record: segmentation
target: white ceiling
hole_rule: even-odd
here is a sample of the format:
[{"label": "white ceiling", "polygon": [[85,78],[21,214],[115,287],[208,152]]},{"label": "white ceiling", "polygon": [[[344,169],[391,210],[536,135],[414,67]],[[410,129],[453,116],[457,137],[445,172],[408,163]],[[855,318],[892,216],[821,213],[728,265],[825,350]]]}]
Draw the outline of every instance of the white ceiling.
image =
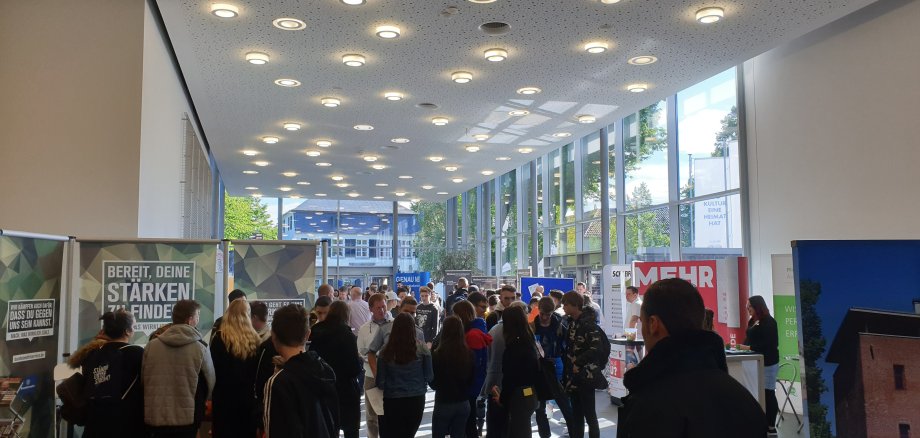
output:
[{"label": "white ceiling", "polygon": [[[608,6],[595,0],[498,0],[487,5],[458,0],[370,0],[363,6],[348,6],[337,0],[263,1],[225,0],[241,9],[238,18],[222,19],[210,14],[210,0],[161,0],[157,2],[223,179],[231,194],[314,197],[317,192],[343,200],[353,190],[362,200],[382,195],[386,200],[444,200],[503,173],[674,92],[867,5],[874,0],[716,1],[680,0],[625,0]],[[695,21],[695,12],[706,5],[724,7],[725,19],[706,26]],[[306,30],[286,31],[273,27],[272,19],[289,16],[306,21]],[[501,36],[485,35],[477,26],[490,21],[508,22],[513,30]],[[376,25],[395,24],[403,30],[401,37],[387,41],[374,35]],[[506,48],[510,56],[503,62],[486,62],[482,51],[494,47]],[[243,59],[249,51],[266,52],[272,57],[268,65],[254,66]],[[346,67],[340,59],[347,53],[362,53],[368,61],[363,67]],[[608,42],[611,50],[601,54],[587,54],[582,45],[597,40]],[[628,65],[627,58],[640,55],[655,55],[660,61],[648,66]],[[461,85],[451,82],[449,73],[459,70],[473,72],[473,82]],[[378,155],[386,170],[374,170],[360,157],[364,152]],[[272,83],[279,78],[297,78],[303,85],[287,89]],[[339,108],[324,108],[318,101],[327,95],[342,99]],[[625,86],[637,82],[649,83],[648,93],[630,93]],[[384,91],[401,91],[406,97],[397,103],[383,99]],[[543,92],[533,96],[516,95],[517,88],[536,86]],[[598,122],[578,125],[574,115],[593,114]],[[299,132],[284,131],[281,123],[291,121],[304,124]],[[448,116],[450,124],[438,128],[429,121],[433,116]],[[351,187],[337,188],[330,175],[343,175]],[[324,149],[312,145],[319,139],[332,139],[334,146]],[[520,108],[530,110],[529,116],[511,117],[507,111]],[[476,142],[470,135],[479,132],[493,135],[488,141]],[[278,136],[282,141],[273,145],[261,143],[262,136]],[[373,131],[355,131],[355,124],[373,124]],[[323,152],[317,159],[304,155],[307,148]],[[573,136],[562,140],[549,134],[569,131]],[[389,140],[400,136],[412,140],[397,146]],[[447,157],[438,164],[426,160],[432,154]],[[257,158],[242,155],[243,149],[259,150]],[[441,14],[448,5],[459,10],[449,17]],[[272,163],[264,168],[250,164],[257,159]],[[464,150],[471,143],[482,148],[474,154]],[[416,107],[423,102],[440,106],[434,110]],[[530,155],[516,152],[524,146],[535,149]],[[445,172],[446,164],[459,166],[458,172]],[[318,161],[333,163],[332,167],[315,167]],[[286,171],[298,172],[297,178],[281,176]],[[244,175],[243,170],[258,170],[258,175]],[[482,169],[495,171],[493,176],[481,175]],[[451,177],[464,177],[463,183],[453,183]],[[498,156],[512,157],[511,161],[495,161]],[[401,199],[393,192],[407,192]]]}]

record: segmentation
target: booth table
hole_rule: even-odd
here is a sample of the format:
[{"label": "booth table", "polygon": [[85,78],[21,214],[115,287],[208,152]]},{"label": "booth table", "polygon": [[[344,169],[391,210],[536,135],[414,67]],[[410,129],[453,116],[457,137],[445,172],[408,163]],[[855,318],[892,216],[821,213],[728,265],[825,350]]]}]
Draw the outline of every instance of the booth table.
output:
[{"label": "booth table", "polygon": [[749,352],[742,353],[738,353],[726,351],[726,356],[729,374],[737,381],[743,385],[758,401],[763,410],[765,407],[765,394],[762,389],[764,386],[764,362],[763,355]]}]

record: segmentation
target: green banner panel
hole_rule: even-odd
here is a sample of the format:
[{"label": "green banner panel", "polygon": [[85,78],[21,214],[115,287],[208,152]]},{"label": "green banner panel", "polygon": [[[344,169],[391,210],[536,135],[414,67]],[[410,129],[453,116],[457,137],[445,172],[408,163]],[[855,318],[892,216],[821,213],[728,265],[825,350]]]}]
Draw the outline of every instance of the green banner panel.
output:
[{"label": "green banner panel", "polygon": [[231,250],[231,257],[233,269],[232,289],[239,289],[244,291],[250,301],[273,299],[302,299],[308,308],[312,307],[315,297],[316,255],[316,245],[274,243],[266,244],[251,244],[233,242]]}]

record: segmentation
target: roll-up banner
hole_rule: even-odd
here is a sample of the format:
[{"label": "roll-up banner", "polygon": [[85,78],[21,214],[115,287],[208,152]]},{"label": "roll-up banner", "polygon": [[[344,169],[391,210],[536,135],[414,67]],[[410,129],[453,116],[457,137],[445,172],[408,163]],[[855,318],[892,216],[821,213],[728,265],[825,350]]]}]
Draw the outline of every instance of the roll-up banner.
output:
[{"label": "roll-up banner", "polygon": [[603,329],[609,337],[621,336],[625,331],[625,314],[626,310],[625,297],[625,289],[632,284],[632,265],[606,265],[603,269],[601,279],[601,287],[605,308],[602,310],[606,317],[603,322],[605,323]]},{"label": "roll-up banner", "polygon": [[714,330],[722,336],[726,344],[739,344],[743,342],[746,328],[746,320],[742,320],[748,296],[748,278],[747,259],[743,257],[729,257],[721,260],[699,260],[675,262],[634,262],[633,283],[639,290],[640,296],[644,294],[650,285],[656,281],[668,278],[681,278],[695,285],[701,294],[706,308],[714,311]]},{"label": "roll-up banner", "polygon": [[300,304],[308,309],[312,308],[316,295],[316,264],[317,246],[315,242],[286,241],[230,241],[230,257],[233,269],[233,288],[243,290],[250,301],[261,300],[268,304],[270,318],[276,309],[288,304]]},{"label": "roll-up banner", "polygon": [[[777,377],[784,382],[785,388],[777,388],[777,397],[783,397],[779,403],[784,412],[793,413],[802,413],[801,382],[798,332],[793,261],[791,254],[771,254],[774,316],[777,323],[780,367]],[[786,394],[779,394],[784,389],[789,396],[789,403],[784,403]]]},{"label": "roll-up banner", "polygon": [[430,272],[400,272],[395,275],[394,285],[401,283],[410,289],[414,297],[418,300],[419,296],[420,288],[427,285],[430,281]]},{"label": "roll-up banner", "polygon": [[132,312],[135,318],[135,333],[130,342],[145,345],[151,333],[171,322],[173,305],[180,300],[193,300],[201,304],[198,328],[207,339],[214,320],[215,292],[222,289],[222,275],[217,274],[218,241],[154,240],[126,240],[120,241],[78,240],[79,274],[79,314],[78,329],[80,346],[88,342],[100,331],[99,318],[103,312],[124,308]]},{"label": "roll-up banner", "polygon": [[4,436],[53,437],[55,419],[53,370],[58,360],[62,274],[66,237],[32,235],[0,230],[0,312],[4,317],[0,342],[0,428]]}]

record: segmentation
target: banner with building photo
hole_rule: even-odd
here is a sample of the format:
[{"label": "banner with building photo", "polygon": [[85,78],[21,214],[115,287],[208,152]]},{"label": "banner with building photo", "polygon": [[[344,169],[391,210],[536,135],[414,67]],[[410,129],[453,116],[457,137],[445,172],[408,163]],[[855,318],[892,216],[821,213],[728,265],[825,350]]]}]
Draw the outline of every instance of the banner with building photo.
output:
[{"label": "banner with building photo", "polygon": [[230,249],[233,273],[233,288],[245,291],[248,301],[263,300],[269,304],[269,318],[277,308],[287,304],[294,303],[303,305],[308,309],[312,308],[316,298],[316,266],[317,246],[312,243],[301,243],[297,241],[232,241]]},{"label": "banner with building photo", "polygon": [[55,239],[35,238],[0,231],[0,312],[4,317],[0,339],[0,429],[4,436],[55,437],[53,425],[55,416],[53,370],[59,355],[61,279],[66,238]]},{"label": "banner with building photo", "polygon": [[223,279],[217,275],[218,241],[123,241],[79,241],[79,271],[80,287],[78,333],[80,346],[89,341],[98,333],[101,326],[98,320],[103,312],[124,308],[132,312],[136,322],[132,343],[145,344],[152,333],[164,325],[171,323],[172,308],[177,301],[187,299],[201,303],[199,329],[207,338],[214,319],[215,292]]}]

